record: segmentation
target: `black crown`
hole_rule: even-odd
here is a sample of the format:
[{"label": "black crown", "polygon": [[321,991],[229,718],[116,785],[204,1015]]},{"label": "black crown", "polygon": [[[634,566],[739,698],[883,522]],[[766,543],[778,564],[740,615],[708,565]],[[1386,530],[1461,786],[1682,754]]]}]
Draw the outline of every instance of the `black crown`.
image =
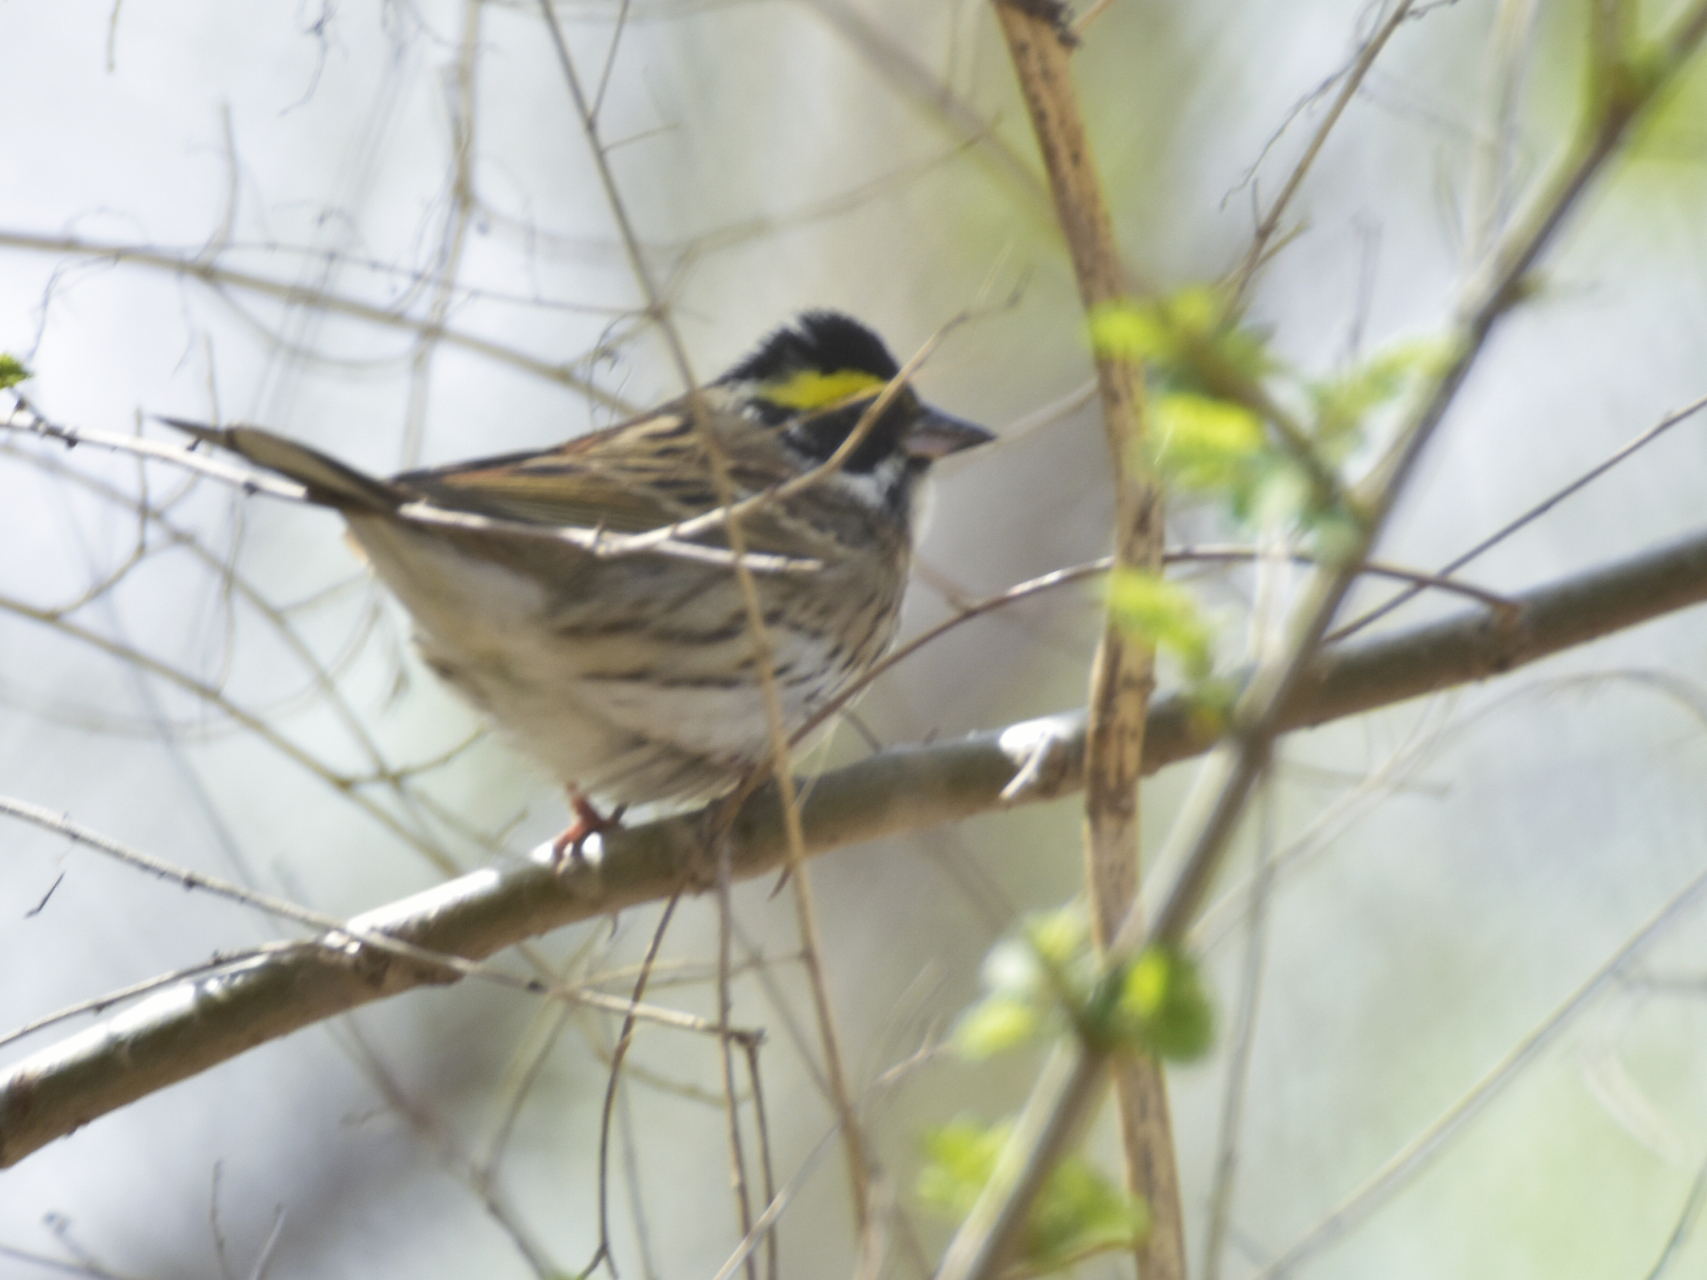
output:
[{"label": "black crown", "polygon": [[887,382],[899,372],[899,365],[880,338],[868,328],[844,314],[826,310],[804,312],[790,324],[779,328],[762,340],[757,349],[718,380],[725,383],[748,381],[763,383],[779,381],[794,373],[806,370],[827,373],[859,371]]}]

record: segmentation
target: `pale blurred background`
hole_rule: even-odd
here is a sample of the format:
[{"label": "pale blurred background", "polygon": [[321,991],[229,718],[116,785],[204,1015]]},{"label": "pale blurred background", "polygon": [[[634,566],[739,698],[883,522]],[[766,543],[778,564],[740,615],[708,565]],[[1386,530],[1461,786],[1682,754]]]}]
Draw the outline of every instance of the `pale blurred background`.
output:
[{"label": "pale blurred background", "polygon": [[[538,10],[522,3],[154,3],[6,5],[0,15],[8,177],[0,194],[0,344],[37,373],[25,389],[43,414],[86,430],[127,433],[146,412],[261,422],[379,471],[546,444],[619,416],[545,373],[554,366],[637,408],[681,390],[654,333],[629,342],[639,296]],[[943,617],[945,590],[975,596],[1104,552],[1110,504],[1100,423],[1086,410],[1047,414],[1090,376],[1081,317],[988,6],[800,0],[799,4],[583,3],[558,9],[589,90],[625,13],[599,116],[617,181],[700,377],[711,377],[793,310],[833,305],[876,325],[902,356],[970,309],[918,380],[934,403],[1009,433],[1003,445],[945,467],[907,628]],[[1270,797],[1274,848],[1309,841],[1274,893],[1224,1275],[1254,1275],[1472,1088],[1707,864],[1704,617],[1686,612],[1483,688],[1288,740]],[[394,827],[462,867],[537,844],[563,823],[561,797],[478,725],[406,652],[407,622],[367,584],[332,519],[96,453],[1,438],[0,451],[0,789],[162,857],[348,914],[406,895],[445,874]],[[90,1260],[121,1276],[210,1276],[249,1273],[279,1219],[271,1277],[508,1277],[534,1273],[457,1169],[485,1153],[545,1012],[514,992],[470,984],[415,994],[271,1045],[111,1116],[0,1174],[0,1276],[53,1274],[21,1255]],[[1696,912],[1594,1003],[1382,1210],[1291,1273],[1311,1277],[1599,1277],[1649,1274],[1707,1157],[1707,948]],[[1500,329],[1400,511],[1383,558],[1432,569],[1707,388],[1707,189],[1699,75],[1583,208],[1530,304]],[[1377,14],[1347,0],[1116,2],[1089,28],[1075,68],[1134,279],[1165,290],[1228,271],[1324,112],[1316,90],[1345,65]],[[1530,6],[1459,0],[1400,30],[1292,207],[1299,233],[1259,281],[1252,313],[1282,355],[1324,376],[1389,343],[1440,331],[1472,240],[1498,24]],[[862,1087],[933,1039],[975,995],[982,956],[1020,914],[1070,899],[1079,884],[1076,800],[829,855],[812,868],[852,1073]],[[275,934],[266,922],[9,823],[0,878],[0,1028]],[[616,1259],[624,1277],[712,1275],[737,1239],[724,1148],[713,1042],[647,1027],[636,1046],[613,1188]],[[1087,587],[970,624],[893,673],[858,708],[883,744],[983,729],[1080,703],[1098,614]],[[518,1223],[565,1273],[595,1249],[595,1145],[611,1024],[576,1013],[528,1095],[496,1180]],[[1707,423],[1687,423],[1468,571],[1469,581],[1515,591],[1697,529],[1707,511]],[[737,986],[736,1022],[766,1028],[765,1081],[779,1176],[798,1173],[830,1128],[789,1020],[816,1054],[788,901],[762,882],[737,894],[740,932],[774,965]],[[1030,1060],[930,1061],[872,1102],[871,1124],[893,1193],[911,1212],[922,1130],[962,1114],[995,1120],[1023,1098]],[[1581,82],[1583,3],[1535,6],[1512,165],[1519,191],[1555,156]],[[810,1167],[782,1229],[785,1276],[844,1276],[853,1268],[842,1158],[832,1150]],[[1193,1252],[1201,1256],[1228,1054],[1171,1074]],[[657,915],[639,910],[541,943],[582,977],[634,963]],[[1205,583],[1229,665],[1245,652],[1246,574]],[[716,955],[713,901],[679,912],[663,954],[699,966]],[[1245,940],[1227,927],[1207,955],[1222,1010],[1234,1007]],[[1191,777],[1185,765],[1146,786],[1152,845]],[[402,797],[379,783],[343,792],[335,776],[431,763]],[[134,568],[139,483],[206,558],[155,522]],[[712,989],[700,968],[652,998],[711,1015]],[[335,678],[358,735],[284,636],[287,626]],[[1246,537],[1208,509],[1182,510],[1192,537]],[[232,719],[236,706],[315,760],[318,773]],[[1671,1275],[1707,1274],[1701,1241],[1684,1245]],[[947,1224],[919,1213],[919,1249],[934,1258]],[[1455,606],[1421,600],[1388,621],[1399,627]],[[182,678],[151,676],[113,649],[142,651]],[[1395,779],[1365,783],[1398,750],[1412,752]],[[869,749],[844,728],[825,759]],[[920,1273],[904,1242],[892,1274]]]}]

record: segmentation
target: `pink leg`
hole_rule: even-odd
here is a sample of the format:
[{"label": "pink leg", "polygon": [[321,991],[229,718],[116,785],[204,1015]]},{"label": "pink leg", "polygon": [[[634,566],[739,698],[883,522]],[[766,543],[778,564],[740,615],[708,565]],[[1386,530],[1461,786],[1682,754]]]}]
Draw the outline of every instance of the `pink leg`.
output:
[{"label": "pink leg", "polygon": [[568,787],[567,792],[574,820],[552,843],[552,866],[560,871],[567,861],[580,861],[584,844],[590,836],[619,828],[626,805],[617,806],[609,816],[601,815],[586,797],[573,787]]}]

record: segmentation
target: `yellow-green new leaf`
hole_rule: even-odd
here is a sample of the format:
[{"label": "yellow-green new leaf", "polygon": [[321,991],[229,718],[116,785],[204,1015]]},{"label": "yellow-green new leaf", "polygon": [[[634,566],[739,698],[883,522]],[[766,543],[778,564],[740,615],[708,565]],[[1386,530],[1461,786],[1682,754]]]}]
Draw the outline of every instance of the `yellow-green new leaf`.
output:
[{"label": "yellow-green new leaf", "polygon": [[1091,347],[1099,357],[1142,363],[1170,363],[1177,356],[1177,346],[1170,326],[1155,306],[1126,301],[1101,304],[1091,311],[1088,322]]},{"label": "yellow-green new leaf", "polygon": [[1432,374],[1442,367],[1449,350],[1442,342],[1422,340],[1397,344],[1376,354],[1337,379],[1311,384],[1307,389],[1315,407],[1317,444],[1338,461],[1359,442],[1367,415],[1398,398],[1414,378]]},{"label": "yellow-green new leaf", "polygon": [[1121,997],[1121,1012],[1134,1026],[1144,1046],[1161,1058],[1182,1061],[1197,1058],[1207,1051],[1213,1040],[1214,1023],[1213,1008],[1195,962],[1186,953],[1170,947],[1152,947],[1143,952],[1127,971]]},{"label": "yellow-green new leaf", "polygon": [[1179,392],[1158,397],[1152,409],[1156,464],[1166,478],[1189,489],[1232,493],[1247,484],[1253,467],[1266,449],[1262,424],[1249,409],[1235,403],[1198,394]]},{"label": "yellow-green new leaf", "polygon": [[972,1060],[987,1059],[1035,1038],[1044,1021],[1035,1003],[1008,995],[994,994],[969,1008],[956,1025],[953,1035],[953,1045],[962,1056]]},{"label": "yellow-green new leaf", "polygon": [[1029,918],[1025,924],[1025,936],[1037,956],[1047,965],[1056,969],[1066,969],[1087,952],[1090,945],[1090,930],[1088,916],[1082,903],[1075,903]]},{"label": "yellow-green new leaf", "polygon": [[1116,624],[1128,634],[1140,637],[1178,657],[1193,679],[1207,677],[1211,668],[1211,633],[1189,592],[1155,574],[1132,570],[1120,570],[1110,578],[1108,604]]},{"label": "yellow-green new leaf", "polygon": [[1027,1259],[1036,1275],[1063,1270],[1100,1253],[1131,1249],[1149,1233],[1150,1217],[1146,1203],[1115,1185],[1106,1175],[1081,1156],[1069,1155],[1053,1171],[1033,1210],[1027,1240]]},{"label": "yellow-green new leaf", "polygon": [[[1148,1206],[1123,1191],[1079,1154],[1069,1154],[1051,1172],[1031,1211],[1021,1252],[1007,1276],[1036,1276],[1061,1271],[1097,1253],[1133,1248],[1149,1230]],[[918,1180],[919,1197],[929,1206],[958,1220],[968,1214],[990,1178],[1013,1127],[1008,1121],[988,1127],[964,1118],[929,1132],[924,1139],[927,1162]]]}]

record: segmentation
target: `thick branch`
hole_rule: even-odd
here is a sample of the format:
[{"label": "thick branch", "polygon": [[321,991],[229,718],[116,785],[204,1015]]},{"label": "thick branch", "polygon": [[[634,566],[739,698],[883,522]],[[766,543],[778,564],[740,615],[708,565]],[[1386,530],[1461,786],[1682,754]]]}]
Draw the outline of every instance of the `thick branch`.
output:
[{"label": "thick branch", "polygon": [[[0,1080],[0,1166],[7,1166],[101,1115],[271,1040],[363,1004],[450,978],[446,971],[357,946],[344,936],[314,940],[157,995],[15,1065]],[[1313,663],[1281,718],[1287,730],[1309,727],[1502,674],[1570,647],[1707,600],[1707,532],[1684,541],[1517,597],[1516,619],[1504,624],[1479,611],[1330,652]],[[810,781],[802,813],[807,848],[813,853],[1074,792],[1082,785],[1083,718],[1073,712],[941,744],[895,748]],[[666,897],[683,885],[706,887],[711,877],[699,854],[700,813],[608,833],[602,858],[555,873],[543,865],[521,863],[480,871],[357,918],[351,928],[385,930],[420,946],[477,960],[552,929]],[[786,862],[786,840],[773,793],[761,791],[745,805],[733,831],[733,875],[747,879],[777,870]],[[1209,729],[1183,700],[1164,697],[1149,712],[1144,761],[1146,773],[1199,754],[1214,744]],[[1023,771],[1027,784],[1010,802],[1001,793]]]}]

